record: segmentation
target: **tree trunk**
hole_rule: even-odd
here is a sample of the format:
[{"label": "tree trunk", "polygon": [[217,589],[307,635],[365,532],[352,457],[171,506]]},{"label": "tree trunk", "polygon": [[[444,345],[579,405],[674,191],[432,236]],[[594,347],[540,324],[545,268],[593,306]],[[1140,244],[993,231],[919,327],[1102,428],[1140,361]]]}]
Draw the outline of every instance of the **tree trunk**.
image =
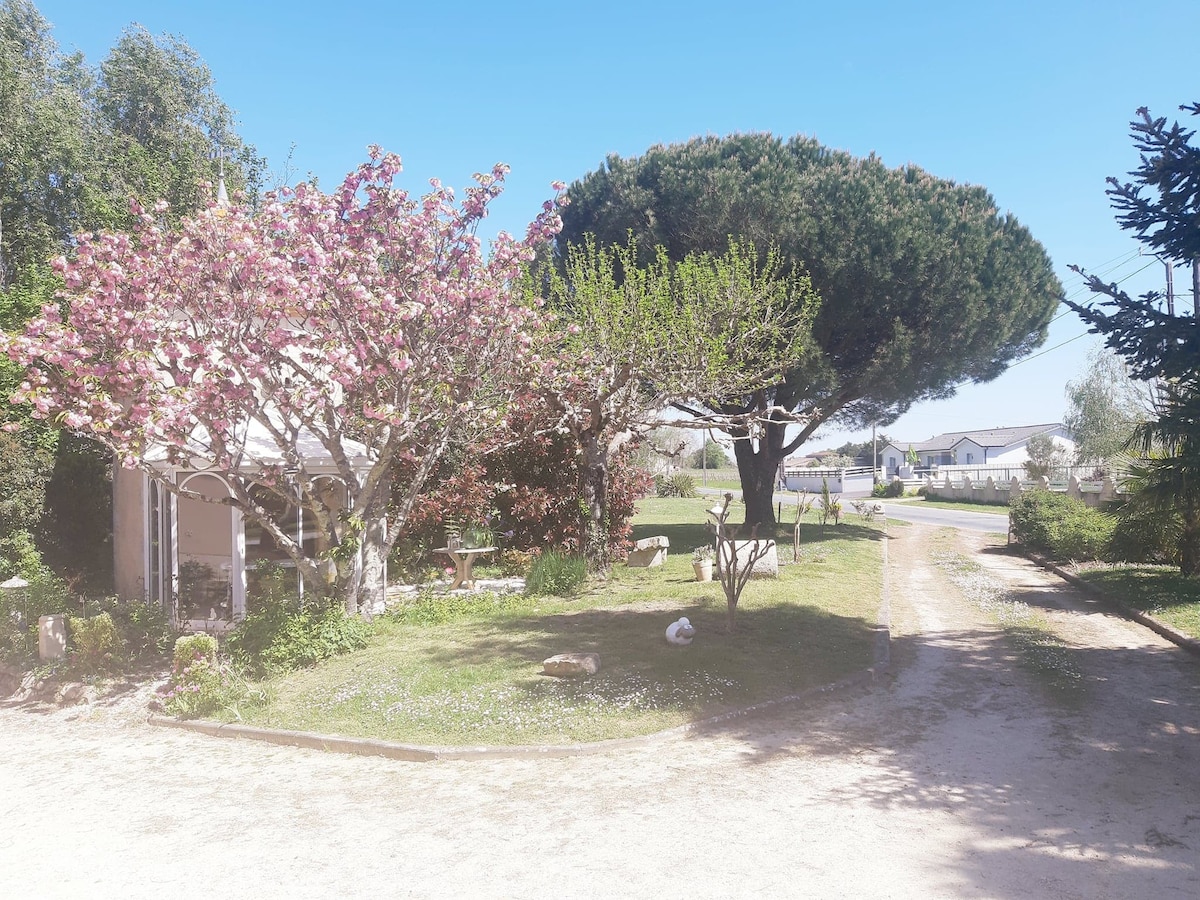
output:
[{"label": "tree trunk", "polygon": [[358,601],[360,614],[369,619],[374,611],[383,609],[386,598],[386,574],[387,552],[386,539],[388,522],[385,517],[380,516],[368,521],[363,538],[361,571]]},{"label": "tree trunk", "polygon": [[748,535],[757,524],[761,536],[773,536],[776,520],[773,500],[779,466],[783,459],[783,447],[786,425],[782,423],[767,423],[758,441],[758,450],[753,449],[751,441],[735,433],[734,448],[745,507],[745,523],[740,530],[743,535]]},{"label": "tree trunk", "polygon": [[606,527],[608,464],[606,449],[596,434],[588,432],[582,435],[583,462],[581,476],[583,553],[590,572],[605,574],[612,568]]},{"label": "tree trunk", "polygon": [[351,558],[341,558],[336,561],[328,560],[329,564],[332,568],[331,583],[320,586],[330,595],[331,601],[338,598],[343,601],[347,615],[357,615],[360,609],[362,574],[357,553]]},{"label": "tree trunk", "polygon": [[1182,513],[1183,525],[1180,537],[1180,572],[1186,576],[1195,576],[1200,575],[1200,510],[1189,509],[1185,508]]}]

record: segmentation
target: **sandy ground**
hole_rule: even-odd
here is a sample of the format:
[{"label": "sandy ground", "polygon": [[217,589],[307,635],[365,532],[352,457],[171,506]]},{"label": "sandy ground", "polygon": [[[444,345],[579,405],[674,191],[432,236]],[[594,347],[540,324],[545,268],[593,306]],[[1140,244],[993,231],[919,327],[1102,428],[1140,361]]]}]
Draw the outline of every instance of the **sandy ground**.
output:
[{"label": "sandy ground", "polygon": [[0,897],[513,897],[517,896],[1146,898],[1200,897],[1200,665],[1150,632],[1106,613],[1028,562],[983,549],[984,536],[959,534],[959,546],[1030,603],[1045,607],[1082,661],[1084,703],[1066,707],[1018,663],[991,623],[928,561],[929,529],[894,527],[890,545],[894,673],[874,685],[702,734],[658,739],[631,750],[566,759],[414,763],[327,754],[148,727],[128,705],[50,711],[0,710]]}]

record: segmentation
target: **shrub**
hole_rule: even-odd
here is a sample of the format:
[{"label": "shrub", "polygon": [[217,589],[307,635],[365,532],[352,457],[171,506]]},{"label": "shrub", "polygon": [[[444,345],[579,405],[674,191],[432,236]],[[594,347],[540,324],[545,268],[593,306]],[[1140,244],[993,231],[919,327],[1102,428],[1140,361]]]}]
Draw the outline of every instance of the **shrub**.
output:
[{"label": "shrub", "polygon": [[244,681],[218,660],[216,639],[207,633],[182,636],[175,643],[171,676],[162,690],[164,712],[183,718],[192,718],[209,715],[223,709],[235,708],[251,695]]},{"label": "shrub", "polygon": [[500,552],[498,563],[501,574],[506,577],[527,577],[537,555],[531,551],[526,551],[511,549],[507,549]]},{"label": "shrub", "polygon": [[[904,483],[898,479],[894,479],[885,483],[883,482],[875,484],[872,490],[872,496],[880,498],[897,498],[903,496],[904,492]],[[923,491],[924,487],[919,490]]]},{"label": "shrub", "polygon": [[219,664],[200,657],[173,671],[163,696],[163,709],[168,714],[183,718],[192,718],[209,715],[216,712],[225,706],[226,682]]},{"label": "shrub", "polygon": [[102,612],[89,618],[66,616],[69,639],[72,649],[71,659],[72,667],[85,674],[94,674],[118,670],[124,664],[124,644],[110,613]]},{"label": "shrub", "polygon": [[45,571],[41,555],[36,545],[33,535],[27,530],[17,529],[0,538],[0,580],[6,580],[16,574],[27,579],[34,578]]},{"label": "shrub", "polygon": [[206,660],[215,666],[217,661],[218,643],[214,636],[204,633],[181,636],[176,640],[173,653],[173,669],[179,670],[185,667],[193,661],[201,659]]},{"label": "shrub", "polygon": [[1140,514],[1129,506],[1117,510],[1118,519],[1110,546],[1112,559],[1132,563],[1148,563],[1178,566],[1180,562],[1181,521],[1179,517],[1151,511]]},{"label": "shrub", "polygon": [[127,657],[131,661],[145,661],[162,657],[172,645],[177,633],[171,625],[167,612],[161,605],[139,601],[123,602],[114,597],[103,602],[104,608],[113,621],[124,645]]},{"label": "shrub", "polygon": [[[516,433],[527,434],[520,442],[494,447],[463,447],[443,458],[404,523],[389,560],[390,573],[413,584],[425,581],[446,562],[431,550],[445,545],[445,520],[448,511],[464,522],[481,522],[490,515],[493,529],[503,536],[503,547],[525,550],[549,546],[577,549],[581,546],[580,459],[573,437],[544,428],[546,412],[533,405],[513,409],[509,418]],[[635,503],[649,491],[649,477],[634,464],[634,449],[627,445],[610,465],[605,526],[611,551],[624,545],[632,531]],[[417,464],[410,460],[398,464],[394,477],[400,482],[412,477]]]},{"label": "shrub", "polygon": [[[36,662],[38,651],[38,625],[41,615],[66,614],[69,632],[80,666],[88,672],[113,671],[130,662],[143,662],[162,657],[169,650],[176,635],[165,610],[157,605],[137,601],[126,603],[116,598],[86,599],[72,592],[63,580],[44,574],[34,579],[26,589],[0,591],[0,659],[22,667]],[[110,622],[117,640],[106,650],[96,651],[96,644],[109,629]],[[113,653],[111,660],[96,668],[105,652]],[[108,621],[96,624],[102,613]]]},{"label": "shrub", "polygon": [[534,561],[526,582],[526,594],[533,596],[548,595],[565,597],[574,593],[586,580],[586,562],[581,556],[552,550],[544,552]]},{"label": "shrub", "polygon": [[1010,529],[1019,542],[1030,548],[1044,552],[1057,559],[1101,559],[1109,555],[1115,522],[1113,517],[1067,495],[1043,490],[1022,491],[1009,505]]},{"label": "shrub", "polygon": [[1058,531],[1054,553],[1059,558],[1073,560],[1093,560],[1109,558],[1111,551],[1111,545],[1116,521],[1114,517],[1084,505],[1082,509],[1062,522]]},{"label": "shrub", "polygon": [[697,496],[694,477],[686,474],[679,473],[669,476],[659,475],[655,477],[655,487],[657,496],[661,498],[693,498]]},{"label": "shrub", "polygon": [[287,671],[313,665],[322,660],[365,647],[372,627],[360,618],[347,615],[341,604],[313,600],[306,606],[301,605],[298,598],[284,598],[269,596],[257,604],[257,608],[250,612],[229,635],[225,645],[233,661],[258,676]]}]

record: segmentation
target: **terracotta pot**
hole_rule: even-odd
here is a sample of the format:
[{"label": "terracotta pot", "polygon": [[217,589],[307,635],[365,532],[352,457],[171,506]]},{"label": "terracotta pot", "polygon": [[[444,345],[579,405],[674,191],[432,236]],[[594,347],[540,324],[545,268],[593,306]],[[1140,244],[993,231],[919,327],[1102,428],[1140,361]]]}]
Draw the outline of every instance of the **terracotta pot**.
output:
[{"label": "terracotta pot", "polygon": [[712,570],[713,564],[711,560],[707,560],[702,562],[694,562],[693,567],[695,575],[696,582],[710,582],[712,579]]}]

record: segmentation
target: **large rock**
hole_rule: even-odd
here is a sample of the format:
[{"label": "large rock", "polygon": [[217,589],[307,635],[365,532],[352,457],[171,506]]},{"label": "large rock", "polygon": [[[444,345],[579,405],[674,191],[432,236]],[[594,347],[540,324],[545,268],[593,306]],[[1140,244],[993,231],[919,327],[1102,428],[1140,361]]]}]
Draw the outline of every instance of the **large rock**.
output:
[{"label": "large rock", "polygon": [[586,653],[568,653],[558,654],[543,661],[543,673],[549,675],[557,677],[574,677],[592,675],[596,674],[600,668],[600,655],[591,651]]},{"label": "large rock", "polygon": [[0,699],[9,697],[17,691],[21,684],[24,676],[23,671],[7,664],[0,663]]},{"label": "large rock", "polygon": [[[779,566],[776,543],[772,540],[745,540],[734,542],[735,551],[737,556],[737,568],[740,573],[746,566],[750,564],[750,560],[755,553],[765,549],[764,555],[754,562],[751,572],[751,578],[778,578]],[[718,549],[716,568],[720,572],[722,555],[729,552],[722,547]]]},{"label": "large rock", "polygon": [[627,563],[628,567],[650,567],[662,565],[666,558],[669,546],[669,539],[665,536],[654,536],[637,541],[628,556]]},{"label": "large rock", "polygon": [[80,682],[69,682],[59,687],[55,696],[56,702],[61,705],[69,705],[94,702],[96,698],[96,688]]}]

